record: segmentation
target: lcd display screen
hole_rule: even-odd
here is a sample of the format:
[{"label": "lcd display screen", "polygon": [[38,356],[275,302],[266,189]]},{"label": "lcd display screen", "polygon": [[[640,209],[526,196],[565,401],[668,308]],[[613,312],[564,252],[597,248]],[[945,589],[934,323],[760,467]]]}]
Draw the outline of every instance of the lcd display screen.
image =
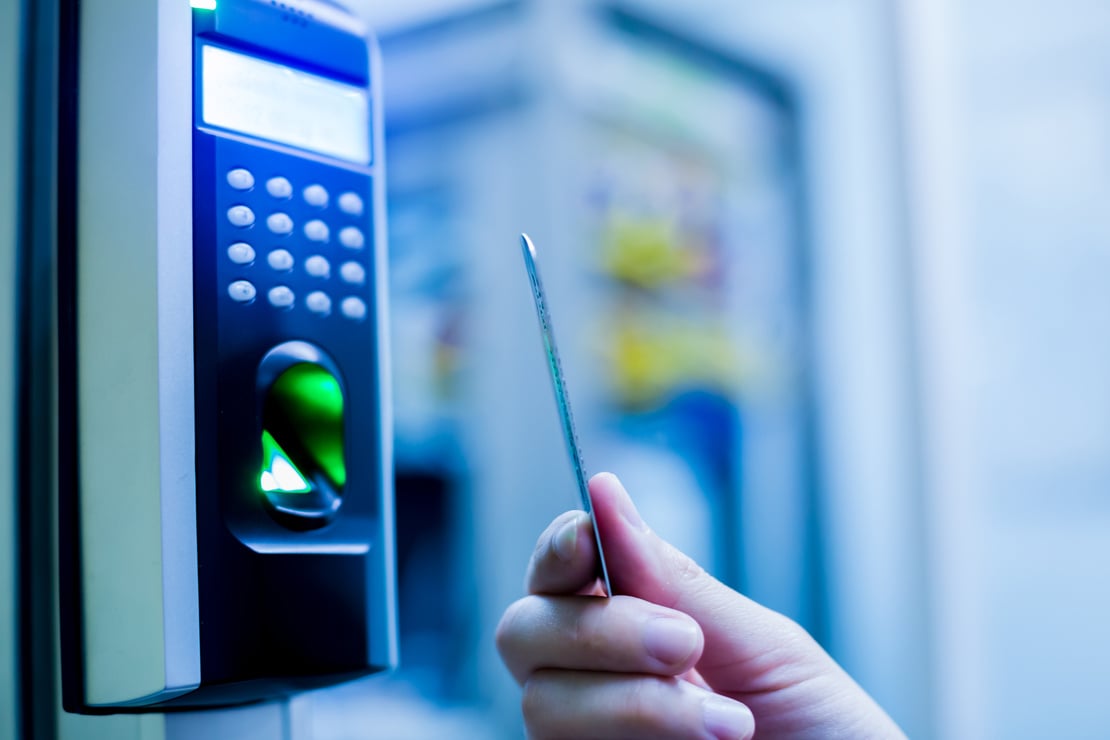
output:
[{"label": "lcd display screen", "polygon": [[202,70],[201,119],[206,124],[364,165],[371,163],[369,95],[366,90],[275,63],[205,44],[202,48]]}]

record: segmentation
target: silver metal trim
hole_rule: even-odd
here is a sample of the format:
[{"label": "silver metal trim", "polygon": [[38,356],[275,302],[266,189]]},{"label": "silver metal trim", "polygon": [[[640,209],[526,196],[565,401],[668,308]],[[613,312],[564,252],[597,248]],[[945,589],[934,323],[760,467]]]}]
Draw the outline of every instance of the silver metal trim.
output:
[{"label": "silver metal trim", "polygon": [[[375,321],[378,376],[379,437],[381,458],[379,490],[392,492],[394,484],[393,455],[392,364],[390,351],[389,284],[388,236],[386,210],[384,107],[380,48],[375,38],[368,36],[367,41],[370,48],[373,141],[377,174],[373,180]],[[373,659],[394,670],[399,662],[395,544],[395,520],[393,495],[382,497],[382,548],[385,602],[379,610],[371,610],[371,628],[388,637],[388,643],[382,651],[372,642]]]},{"label": "silver metal trim", "polygon": [[118,24],[118,0],[84,0],[80,22],[78,153],[77,337],[82,619],[84,704],[97,707],[150,705],[190,692],[201,683],[196,539],[192,298],[191,149],[192,127],[192,21],[189,5],[174,0],[129,7],[128,24]]},{"label": "silver metal trim", "polygon": [[192,63],[193,44],[191,8],[176,0],[159,0],[158,27],[158,141],[157,204],[158,360],[160,465],[163,541],[162,546],[165,671],[167,692],[184,693],[201,685],[195,471],[195,390],[193,333],[192,110],[193,97],[180,92],[192,89]]}]

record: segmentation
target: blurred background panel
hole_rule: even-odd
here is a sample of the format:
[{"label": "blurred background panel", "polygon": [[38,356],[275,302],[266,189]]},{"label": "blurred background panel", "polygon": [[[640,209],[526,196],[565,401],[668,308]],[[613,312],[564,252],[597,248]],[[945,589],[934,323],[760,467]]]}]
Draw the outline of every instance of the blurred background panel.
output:
[{"label": "blurred background panel", "polygon": [[522,0],[364,5],[381,36],[386,70],[403,669],[389,682],[371,681],[316,696],[314,715],[319,737],[346,737],[365,720],[391,737],[520,735],[519,693],[497,659],[491,635],[503,608],[520,596],[524,567],[539,532],[558,513],[577,506],[516,238],[527,230],[539,246],[588,469],[621,474],[650,523],[723,580],[799,621],[828,646],[918,736],[928,728],[924,592],[915,488],[908,290],[900,198],[890,11],[878,2],[822,10],[811,4],[615,2]]}]

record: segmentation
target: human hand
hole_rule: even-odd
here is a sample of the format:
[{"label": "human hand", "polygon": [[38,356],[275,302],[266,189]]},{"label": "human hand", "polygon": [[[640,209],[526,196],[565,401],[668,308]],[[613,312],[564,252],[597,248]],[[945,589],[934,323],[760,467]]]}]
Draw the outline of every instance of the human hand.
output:
[{"label": "human hand", "polygon": [[523,689],[524,718],[530,738],[752,738],[758,728],[758,738],[905,738],[890,718],[799,625],[724,586],[646,527],[616,476],[602,473],[590,480],[591,497],[616,596],[598,599],[597,556],[588,515],[572,511],[558,517],[540,537],[528,567],[526,585],[529,595],[507,608],[497,630],[497,645],[506,665]]}]

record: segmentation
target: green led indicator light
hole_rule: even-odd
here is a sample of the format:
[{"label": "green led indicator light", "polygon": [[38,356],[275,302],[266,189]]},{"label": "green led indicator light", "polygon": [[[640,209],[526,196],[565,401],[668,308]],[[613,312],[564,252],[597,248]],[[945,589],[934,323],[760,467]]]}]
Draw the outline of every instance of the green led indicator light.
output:
[{"label": "green led indicator light", "polygon": [[265,492],[294,493],[309,493],[312,489],[308,482],[277,443],[269,432],[263,430],[262,437],[263,461],[260,482],[261,490]]},{"label": "green led indicator light", "polygon": [[341,495],[346,482],[344,431],[344,395],[338,379],[321,365],[306,362],[293,365],[279,375],[267,393],[262,416],[262,465],[258,480],[262,492],[279,494],[316,492],[322,495]]}]

